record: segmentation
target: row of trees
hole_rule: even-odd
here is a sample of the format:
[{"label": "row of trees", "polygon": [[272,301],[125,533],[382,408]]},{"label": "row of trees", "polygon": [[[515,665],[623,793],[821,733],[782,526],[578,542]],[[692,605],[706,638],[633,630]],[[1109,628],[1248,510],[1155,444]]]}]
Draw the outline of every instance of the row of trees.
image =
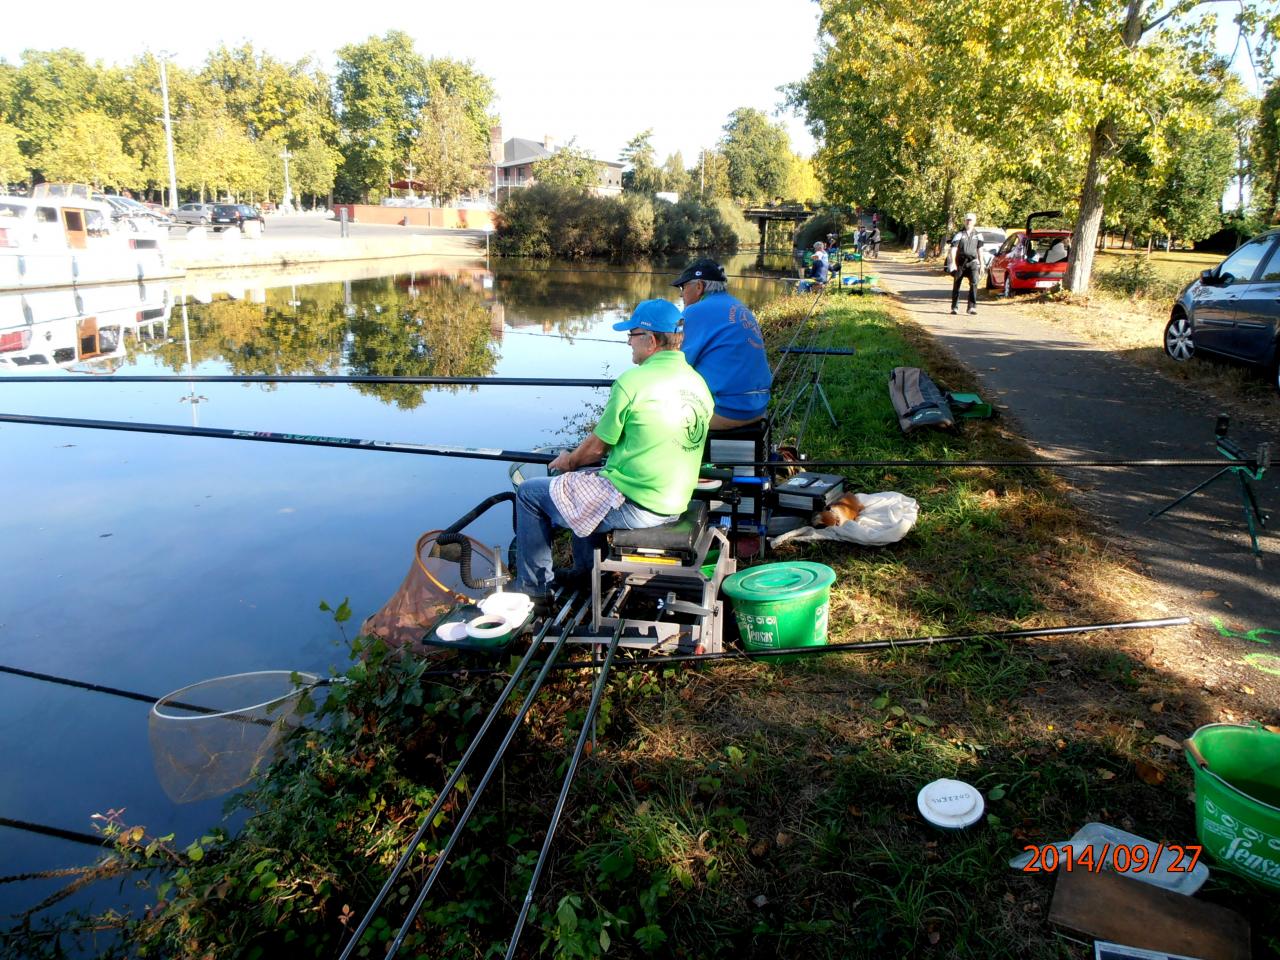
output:
[{"label": "row of trees", "polygon": [[631,139],[622,152],[621,160],[630,166],[623,178],[624,188],[649,193],[664,191],[685,195],[696,193],[700,200],[732,199],[742,202],[769,200],[779,197],[802,201],[814,201],[821,197],[821,187],[810,160],[793,152],[788,135],[780,123],[771,121],[760,110],[744,107],[731,112],[715,149],[700,151],[696,164],[686,168],[681,152],[672,153],[659,165],[650,142],[653,130],[643,131]]},{"label": "row of trees", "polygon": [[[309,59],[287,64],[249,45],[213,50],[198,71],[167,65],[179,189],[192,196],[282,197],[286,151],[294,193],[366,200],[394,180],[409,177],[445,201],[484,185],[495,94],[491,80],[467,62],[420,56],[407,33],[392,31],[340,49],[332,78]],[[0,183],[66,180],[159,195],[168,183],[167,155],[162,125],[161,63],[149,53],[119,67],[88,62],[77,50],[25,51],[17,64],[0,60]],[[809,161],[792,152],[785,130],[759,111],[743,108],[730,115],[719,144],[687,168],[679,151],[658,164],[647,130],[634,137],[622,152],[626,189],[643,194],[670,191],[708,201],[717,199],[816,198],[821,191]],[[593,159],[570,143],[535,174],[545,182],[595,184],[597,176]]]},{"label": "row of trees", "polygon": [[[1272,215],[1276,209],[1280,148],[1266,143],[1257,105],[1214,52],[1215,19],[1195,0],[1099,0],[1085,5],[1067,0],[1008,7],[967,0],[821,0],[823,43],[811,74],[790,89],[790,103],[804,111],[821,146],[816,159],[830,198],[874,205],[899,221],[937,235],[953,226],[961,210],[975,208],[984,222],[1017,222],[1031,210],[1063,208],[1077,223],[1066,287],[1078,291],[1088,290],[1095,246],[1102,229],[1200,239],[1222,227],[1221,197],[1232,175],[1252,172]],[[1260,23],[1247,2],[1236,17],[1242,32]]]},{"label": "row of trees", "polygon": [[[339,49],[336,75],[331,78],[309,59],[287,64],[249,46],[215,49],[197,72],[167,65],[178,188],[199,197],[222,195],[267,199],[281,197],[284,191],[284,156],[288,152],[291,184],[297,194],[367,197],[415,165],[415,179],[433,178],[442,195],[465,190],[486,158],[494,92],[490,81],[465,62],[420,57],[406,33],[393,32]],[[168,184],[167,154],[162,125],[161,63],[147,53],[120,67],[89,62],[77,50],[25,51],[16,65],[0,60],[0,183],[47,179],[91,182],[94,186],[157,193]]]}]

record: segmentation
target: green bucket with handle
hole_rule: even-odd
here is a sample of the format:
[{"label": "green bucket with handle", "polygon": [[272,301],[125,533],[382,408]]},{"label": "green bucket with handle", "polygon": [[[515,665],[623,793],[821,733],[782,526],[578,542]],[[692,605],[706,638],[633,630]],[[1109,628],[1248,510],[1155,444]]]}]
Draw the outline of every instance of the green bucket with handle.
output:
[{"label": "green bucket with handle", "polygon": [[1195,782],[1197,836],[1203,846],[1223,868],[1274,889],[1280,889],[1280,736],[1256,724],[1249,726],[1233,724],[1210,724],[1199,728],[1183,745],[1187,759],[1193,770]]},{"label": "green bucket with handle", "polygon": [[[723,590],[731,598],[745,649],[750,652],[825,645],[827,641],[830,589],[835,580],[835,572],[827,565],[804,561],[762,564],[736,573],[724,581]],[[767,659],[787,662],[802,659],[799,655],[772,657]]]}]

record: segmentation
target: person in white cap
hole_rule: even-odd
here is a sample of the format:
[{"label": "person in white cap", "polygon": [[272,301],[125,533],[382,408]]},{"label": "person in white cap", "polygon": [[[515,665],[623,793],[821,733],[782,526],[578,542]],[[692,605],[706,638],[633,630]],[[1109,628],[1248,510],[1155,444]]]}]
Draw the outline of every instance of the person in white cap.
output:
[{"label": "person in white cap", "polygon": [[964,219],[964,228],[956,233],[950,241],[954,256],[953,286],[951,301],[951,314],[957,314],[961,283],[966,277],[969,282],[967,314],[976,315],[977,289],[982,266],[982,238],[976,229],[976,213],[968,212]]}]

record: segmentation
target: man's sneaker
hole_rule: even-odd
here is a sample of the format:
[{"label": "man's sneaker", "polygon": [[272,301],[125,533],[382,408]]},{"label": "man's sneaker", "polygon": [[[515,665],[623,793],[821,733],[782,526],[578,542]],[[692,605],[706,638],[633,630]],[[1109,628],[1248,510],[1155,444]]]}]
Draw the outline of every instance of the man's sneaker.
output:
[{"label": "man's sneaker", "polygon": [[950,313],[953,315],[957,315],[959,311],[957,307],[953,306],[951,309]]},{"label": "man's sneaker", "polygon": [[976,315],[977,313],[976,307],[970,307],[967,311],[967,315]]}]

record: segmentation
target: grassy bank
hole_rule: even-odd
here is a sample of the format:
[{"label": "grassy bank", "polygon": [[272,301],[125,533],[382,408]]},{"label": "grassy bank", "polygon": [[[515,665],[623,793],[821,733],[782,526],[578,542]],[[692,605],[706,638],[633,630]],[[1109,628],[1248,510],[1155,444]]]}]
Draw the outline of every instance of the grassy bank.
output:
[{"label": "grassy bank", "polygon": [[[577,780],[521,955],[569,957],[1085,957],[1085,950],[1057,938],[1045,922],[1054,878],[1013,872],[1006,862],[1028,844],[1063,840],[1088,821],[1101,820],[1160,841],[1194,843],[1189,771],[1172,744],[1200,724],[1228,716],[1178,664],[1183,630],[1099,634],[833,657],[800,664],[727,663],[697,670],[618,673],[607,691],[599,737]],[[499,686],[492,678],[423,683],[424,662],[383,659],[376,649],[324,706],[329,722],[304,738],[299,755],[243,797],[253,816],[239,840],[216,837],[180,851],[125,826],[114,828],[130,865],[151,865],[163,907],[127,927],[134,944],[166,957],[334,956],[346,926],[362,914]],[[782,555],[828,562],[839,576],[832,597],[832,638],[839,641],[1167,616],[1151,586],[1094,538],[1052,475],[1028,469],[866,472],[853,476],[855,490],[900,490],[921,502],[920,524],[903,542],[886,548],[796,547]],[[539,846],[591,680],[562,677],[524,727],[402,956],[500,957]],[[969,377],[875,297],[831,300],[822,314],[828,342],[857,347],[856,356],[831,358],[822,377],[840,425],[810,424],[806,451],[815,457],[1022,457],[1027,449],[997,421],[966,424],[962,431],[903,438],[892,415],[884,381],[895,364],[923,365],[947,388],[969,388]],[[935,832],[915,812],[916,790],[941,775],[976,783],[988,799],[988,817],[963,834]],[[1202,896],[1246,912],[1264,951],[1280,948],[1280,910],[1274,898],[1216,871]],[[379,957],[469,794],[462,793],[372,931],[365,956]],[[798,297],[760,311],[771,345],[785,343],[810,304]]]}]

